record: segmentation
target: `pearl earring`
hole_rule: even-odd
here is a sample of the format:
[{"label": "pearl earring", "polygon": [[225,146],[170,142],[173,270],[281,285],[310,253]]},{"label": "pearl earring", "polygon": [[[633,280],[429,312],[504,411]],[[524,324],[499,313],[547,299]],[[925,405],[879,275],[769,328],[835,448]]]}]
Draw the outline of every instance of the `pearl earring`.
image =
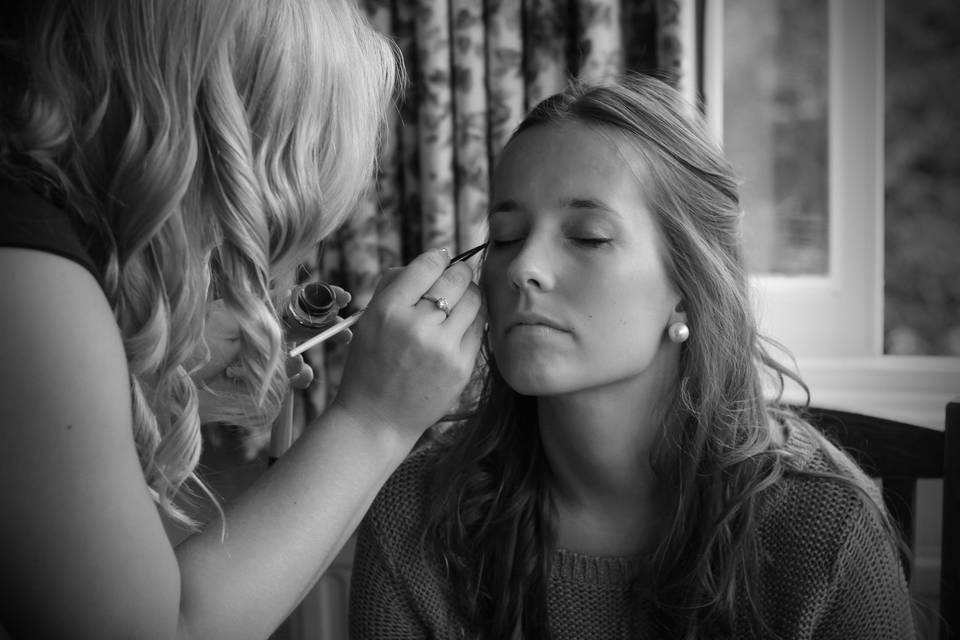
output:
[{"label": "pearl earring", "polygon": [[668,329],[668,335],[670,340],[675,343],[683,343],[689,338],[690,332],[689,328],[684,322],[677,322],[670,325]]}]

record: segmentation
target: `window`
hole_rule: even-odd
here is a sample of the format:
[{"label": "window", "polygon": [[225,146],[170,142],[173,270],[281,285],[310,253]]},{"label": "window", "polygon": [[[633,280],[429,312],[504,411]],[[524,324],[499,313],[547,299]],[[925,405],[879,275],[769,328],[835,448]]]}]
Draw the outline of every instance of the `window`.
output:
[{"label": "window", "polygon": [[[885,339],[885,328],[917,331],[917,316],[926,319],[926,335],[950,335],[950,325],[958,324],[956,304],[960,297],[956,261],[943,260],[902,240],[884,242],[884,222],[889,232],[905,214],[903,205],[925,189],[956,192],[956,164],[939,168],[943,185],[920,184],[913,178],[884,183],[884,175],[905,155],[896,139],[914,143],[921,138],[886,119],[886,110],[911,109],[892,99],[906,91],[884,81],[887,73],[894,82],[899,69],[892,59],[885,67],[887,24],[882,0],[724,0],[705,4],[704,94],[709,124],[743,177],[744,231],[762,331],[785,345],[794,355],[816,403],[879,414],[942,428],[944,404],[960,392],[960,358],[883,356],[890,351],[902,353],[905,339]],[[938,283],[949,281],[953,293],[916,299],[910,313],[898,314],[906,290],[908,299],[919,284],[904,274],[904,256],[932,268]],[[936,212],[944,221],[941,234],[957,228],[957,204]],[[937,238],[956,256],[960,256],[960,232],[951,239]],[[914,11],[925,2],[947,5],[948,0],[925,0],[902,7]],[[925,318],[930,307],[916,310],[933,299],[939,306]],[[914,349],[914,356],[944,352]],[[885,262],[900,278],[884,273]],[[944,83],[955,84],[956,71]],[[957,145],[949,146],[955,162]],[[907,206],[909,219],[917,210]],[[933,206],[921,210],[935,215]],[[904,325],[901,316],[914,322]]]},{"label": "window", "polygon": [[724,9],[724,107],[722,125],[727,155],[745,178],[741,194],[745,210],[745,239],[750,272],[768,275],[824,276],[829,273],[828,149],[829,99],[829,77],[828,6],[826,0],[788,0],[780,2],[729,0]]},{"label": "window", "polygon": [[960,72],[960,12],[954,0],[887,0],[885,22],[885,151],[885,208],[884,351],[889,354],[960,356],[960,93],[956,85]]}]

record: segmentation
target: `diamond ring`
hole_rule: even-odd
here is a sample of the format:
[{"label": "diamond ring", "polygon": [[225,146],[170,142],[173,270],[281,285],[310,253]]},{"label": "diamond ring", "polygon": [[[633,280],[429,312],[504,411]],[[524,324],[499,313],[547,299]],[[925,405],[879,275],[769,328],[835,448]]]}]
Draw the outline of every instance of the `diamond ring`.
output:
[{"label": "diamond ring", "polygon": [[436,307],[442,311],[448,316],[450,315],[450,306],[448,301],[446,297],[435,297],[429,294],[425,294],[420,298],[423,299],[428,300],[434,303]]}]

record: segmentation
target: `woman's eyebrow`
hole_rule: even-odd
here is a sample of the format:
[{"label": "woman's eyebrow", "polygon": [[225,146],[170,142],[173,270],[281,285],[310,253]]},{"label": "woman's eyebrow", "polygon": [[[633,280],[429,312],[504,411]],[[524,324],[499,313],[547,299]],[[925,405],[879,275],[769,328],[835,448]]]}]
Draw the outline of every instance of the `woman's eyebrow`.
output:
[{"label": "woman's eyebrow", "polygon": [[492,216],[497,213],[504,212],[511,212],[519,210],[521,207],[517,201],[512,199],[509,199],[498,202],[489,209],[488,217]]},{"label": "woman's eyebrow", "polygon": [[593,210],[611,214],[620,217],[619,213],[600,200],[592,198],[571,198],[561,202],[561,207],[565,209],[586,210]]},{"label": "woman's eyebrow", "polygon": [[[616,217],[622,217],[620,213],[599,199],[587,197],[575,197],[571,198],[566,198],[558,202],[558,209],[565,210],[589,210],[609,214]],[[519,211],[524,209],[523,205],[518,201],[513,199],[507,199],[498,202],[489,209],[488,217],[491,217],[498,213],[509,213]]]}]

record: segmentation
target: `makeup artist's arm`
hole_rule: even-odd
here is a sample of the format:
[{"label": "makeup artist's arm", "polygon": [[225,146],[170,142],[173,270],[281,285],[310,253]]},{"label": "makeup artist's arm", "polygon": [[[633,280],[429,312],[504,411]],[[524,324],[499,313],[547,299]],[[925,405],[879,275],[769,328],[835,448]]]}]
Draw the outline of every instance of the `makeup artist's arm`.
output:
[{"label": "makeup artist's arm", "polygon": [[434,251],[419,257],[377,293],[356,329],[339,395],[331,407],[228,512],[224,541],[217,523],[172,549],[142,476],[133,442],[126,360],[112,312],[92,276],[76,264],[53,255],[26,250],[1,249],[0,258],[0,400],[4,420],[0,433],[0,576],[0,623],[8,632],[33,637],[264,638],[284,619],[332,560],[384,482],[426,428],[450,406],[467,379],[480,342],[479,294],[470,284],[461,311],[443,322],[425,323],[427,309],[412,306],[437,278],[452,278],[467,288],[469,269],[458,264],[444,273],[447,257]]}]

